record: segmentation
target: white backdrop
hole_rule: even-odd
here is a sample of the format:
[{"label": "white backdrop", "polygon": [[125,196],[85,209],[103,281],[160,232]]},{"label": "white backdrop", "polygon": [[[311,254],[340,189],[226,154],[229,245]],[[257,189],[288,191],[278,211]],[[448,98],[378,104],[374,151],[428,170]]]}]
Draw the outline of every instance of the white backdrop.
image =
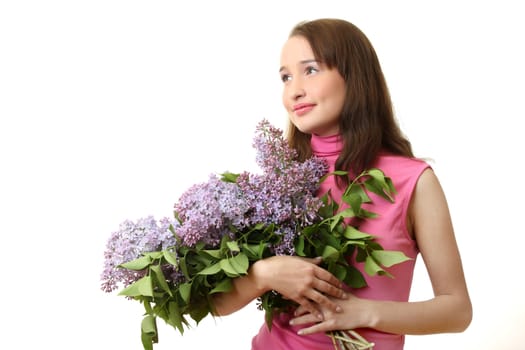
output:
[{"label": "white backdrop", "polygon": [[[525,59],[522,34],[525,29],[517,1],[285,1],[273,5],[245,1],[155,2],[103,0],[79,1],[20,1],[1,1],[0,5],[0,220],[3,273],[0,292],[2,302],[2,349],[114,349],[141,350],[139,335],[142,305],[99,290],[99,279],[106,239],[122,220],[150,215],[171,216],[173,203],[189,185],[206,179],[208,174],[226,171],[256,170],[251,141],[255,125],[263,117],[284,128],[286,118],[280,102],[279,53],[290,29],[299,20],[339,16],[356,24],[368,35],[380,57],[402,128],[410,138],[418,156],[429,157],[447,193],[474,306],[474,320],[465,333],[414,337],[408,336],[406,349],[437,349],[516,350],[525,347],[521,243],[525,231],[522,224],[523,172],[523,90]],[[183,336],[160,323],[160,342],[154,349],[249,349],[250,339],[263,322],[263,314],[252,305],[224,319],[207,319]],[[412,296],[416,300],[432,297],[429,282],[419,260]]]}]

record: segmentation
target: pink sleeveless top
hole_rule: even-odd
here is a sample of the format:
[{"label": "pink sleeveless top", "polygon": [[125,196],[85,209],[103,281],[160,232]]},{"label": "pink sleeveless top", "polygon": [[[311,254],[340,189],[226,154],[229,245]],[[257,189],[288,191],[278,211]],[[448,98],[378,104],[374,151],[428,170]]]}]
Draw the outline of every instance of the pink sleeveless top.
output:
[{"label": "pink sleeveless top", "polygon": [[[418,254],[416,243],[409,235],[406,225],[408,206],[417,181],[422,172],[430,166],[424,161],[400,156],[382,153],[373,166],[382,170],[386,176],[391,178],[397,191],[395,198],[395,203],[391,203],[374,194],[369,194],[374,204],[365,204],[363,207],[380,215],[373,219],[366,220],[358,227],[361,231],[374,235],[377,241],[387,250],[400,250],[413,259],[394,266],[387,270],[395,277],[379,276],[371,277],[364,272],[363,266],[356,265],[362,272],[369,286],[362,288],[349,290],[355,295],[361,298],[380,300],[403,301],[408,301],[416,258]],[[288,323],[291,316],[286,314],[282,314],[274,318],[271,332],[264,322],[259,332],[252,340],[252,350],[333,350],[333,345],[329,337],[322,333],[304,336],[297,335],[297,331],[303,326],[292,327]],[[332,172],[335,162],[342,148],[342,143],[339,136],[321,137],[312,135],[311,144],[314,155],[327,159]],[[404,345],[404,336],[377,331],[373,329],[364,328],[355,330],[369,341],[375,343],[374,350],[402,350]],[[324,194],[330,188],[334,199],[339,199],[343,191],[335,185],[335,178],[331,176],[321,184],[319,195]]]}]

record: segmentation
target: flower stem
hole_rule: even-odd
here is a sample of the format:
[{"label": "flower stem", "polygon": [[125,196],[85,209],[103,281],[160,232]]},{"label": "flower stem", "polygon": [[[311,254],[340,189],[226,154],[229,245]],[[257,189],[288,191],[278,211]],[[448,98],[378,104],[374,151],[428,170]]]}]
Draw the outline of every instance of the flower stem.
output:
[{"label": "flower stem", "polygon": [[352,330],[348,330],[346,331],[332,331],[327,334],[332,340],[334,346],[334,350],[372,350],[374,346],[374,343],[370,343],[364,338],[356,332]]}]

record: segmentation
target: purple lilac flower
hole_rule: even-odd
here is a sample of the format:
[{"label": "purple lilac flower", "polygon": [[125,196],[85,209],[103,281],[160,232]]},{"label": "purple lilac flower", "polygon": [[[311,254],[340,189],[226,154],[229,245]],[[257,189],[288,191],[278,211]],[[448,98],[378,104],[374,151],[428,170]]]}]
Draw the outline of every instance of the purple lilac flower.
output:
[{"label": "purple lilac flower", "polygon": [[250,225],[261,223],[279,225],[276,233],[282,236],[281,242],[272,248],[276,254],[294,254],[293,243],[301,228],[312,223],[319,218],[317,213],[323,202],[315,196],[321,177],[327,172],[327,164],[323,159],[313,157],[303,162],[298,162],[296,153],[282,136],[282,131],[270,125],[267,121],[263,120],[258,126],[254,144],[257,151],[256,159],[264,173],[259,175],[247,173],[243,173],[238,177],[237,182],[246,200],[252,207],[247,218]]},{"label": "purple lilac flower", "polygon": [[119,229],[111,234],[106,244],[106,248],[104,254],[104,267],[101,277],[102,284],[101,289],[106,292],[110,292],[116,289],[119,284],[128,285],[142,277],[143,272],[119,268],[120,264],[131,261],[140,257],[142,253],[166,249],[176,244],[176,240],[169,226],[178,227],[178,222],[173,219],[163,218],[157,222],[151,215],[147,217],[138,219],[136,222],[130,220],[126,220],[120,224]]},{"label": "purple lilac flower", "polygon": [[194,185],[184,192],[174,207],[176,213],[182,224],[177,228],[176,233],[182,240],[185,245],[192,247],[198,242],[204,242],[206,245],[213,246],[217,245],[223,235],[231,234],[229,226],[240,227],[245,227],[245,214],[249,207],[238,186],[234,183],[226,182],[212,174],[207,182]]},{"label": "purple lilac flower", "polygon": [[279,171],[287,169],[289,165],[293,162],[297,156],[297,152],[289,146],[288,142],[282,137],[282,131],[272,125],[267,120],[263,119],[258,125],[256,129],[256,134],[253,141],[253,147],[257,150],[256,159],[257,163],[265,173]]},{"label": "purple lilac flower", "polygon": [[254,142],[257,163],[263,170],[262,175],[245,172],[239,174],[236,183],[225,182],[211,174],[207,182],[193,185],[183,194],[175,205],[175,211],[181,223],[176,232],[185,245],[192,247],[198,242],[202,242],[209,246],[216,246],[224,235],[232,235],[232,227],[239,230],[258,224],[274,224],[278,226],[277,234],[283,237],[279,245],[271,248],[280,254],[293,254],[293,242],[301,227],[311,224],[318,218],[317,211],[323,204],[315,195],[321,177],[326,173],[327,167],[325,161],[319,158],[312,158],[304,162],[297,161],[297,155],[284,138],[281,131],[264,120],[257,126]]}]

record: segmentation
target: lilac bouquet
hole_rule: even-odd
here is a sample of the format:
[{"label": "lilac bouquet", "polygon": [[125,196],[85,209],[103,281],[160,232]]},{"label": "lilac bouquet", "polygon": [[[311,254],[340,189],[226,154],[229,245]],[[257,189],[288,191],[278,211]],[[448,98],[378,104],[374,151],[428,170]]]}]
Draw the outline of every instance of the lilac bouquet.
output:
[{"label": "lilac bouquet", "polygon": [[[395,190],[390,180],[378,169],[367,170],[352,180],[344,193],[343,200],[349,208],[339,211],[339,204],[331,199],[329,194],[317,198],[316,193],[320,183],[327,176],[349,176],[346,172],[327,173],[327,165],[323,159],[314,157],[298,162],[295,150],[290,148],[281,131],[264,119],[257,125],[254,143],[257,152],[256,161],[262,170],[261,174],[250,173],[210,175],[208,181],[193,185],[184,192],[174,206],[174,217],[157,221],[152,217],[143,218],[134,222],[127,220],[109,238],[104,255],[104,268],[101,278],[103,291],[111,292],[122,286],[119,295],[142,302],[145,309],[141,335],[144,349],[151,350],[158,339],[156,320],[160,318],[183,333],[189,317],[197,323],[214,311],[212,294],[230,291],[232,279],[247,274],[250,265],[256,261],[274,255],[323,256],[323,266],[351,287],[358,288],[367,285],[362,275],[346,257],[356,253],[356,260],[364,262],[366,273],[390,275],[384,268],[408,260],[401,252],[386,251],[374,241],[374,237],[344,223],[345,219],[353,217],[372,218],[376,215],[361,208],[361,204],[370,201],[366,191],[372,191],[392,201]],[[293,306],[293,302],[274,292],[269,292],[259,297],[259,307],[264,310],[269,327],[275,312],[282,312]],[[336,347],[370,349],[372,345],[353,332],[341,331],[330,333]]]}]

